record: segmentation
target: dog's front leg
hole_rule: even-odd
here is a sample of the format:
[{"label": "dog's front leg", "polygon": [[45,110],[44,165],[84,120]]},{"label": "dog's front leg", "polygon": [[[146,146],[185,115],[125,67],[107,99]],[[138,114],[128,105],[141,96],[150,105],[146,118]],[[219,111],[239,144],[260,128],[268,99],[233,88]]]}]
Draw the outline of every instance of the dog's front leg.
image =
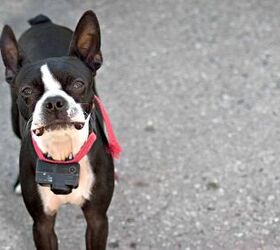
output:
[{"label": "dog's front leg", "polygon": [[52,216],[42,215],[38,218],[34,218],[33,231],[33,235],[35,244],[37,249],[40,250],[56,250],[58,249],[57,238],[56,233],[55,235],[54,228],[55,216]]},{"label": "dog's front leg", "polygon": [[32,144],[29,144],[25,142],[22,147],[20,157],[20,181],[22,189],[22,193],[23,197],[26,207],[34,222],[33,227],[33,236],[36,248],[36,249],[41,250],[58,250],[57,238],[54,231],[55,217],[55,213],[51,215],[46,214],[44,210],[43,203],[38,190],[38,185],[35,181],[35,170],[34,161],[36,160],[31,160],[31,157],[26,157],[25,152],[30,152],[32,149],[27,146]]},{"label": "dog's front leg", "polygon": [[82,209],[87,222],[86,237],[86,249],[89,250],[104,250],[106,249],[106,245],[108,233],[108,221],[106,213],[102,212],[102,213],[97,210],[90,202],[86,202]]},{"label": "dog's front leg", "polygon": [[36,192],[37,186],[33,180],[29,178],[29,183],[27,178],[22,178],[21,181],[23,198],[27,208],[30,214],[33,219],[33,236],[35,244],[37,250],[58,250],[57,237],[54,230],[54,228],[56,215],[50,215],[46,214],[43,208],[41,199],[39,197],[38,193]]},{"label": "dog's front leg", "polygon": [[37,192],[31,192],[30,193],[31,189],[36,190],[37,188],[36,184],[31,179],[27,187],[26,179],[22,179],[21,183],[22,185],[22,191],[24,200],[27,208],[30,214],[33,219],[33,236],[35,244],[37,250],[57,250],[58,248],[57,237],[54,230],[55,221],[56,215],[47,215],[43,209],[42,202],[39,197]]}]

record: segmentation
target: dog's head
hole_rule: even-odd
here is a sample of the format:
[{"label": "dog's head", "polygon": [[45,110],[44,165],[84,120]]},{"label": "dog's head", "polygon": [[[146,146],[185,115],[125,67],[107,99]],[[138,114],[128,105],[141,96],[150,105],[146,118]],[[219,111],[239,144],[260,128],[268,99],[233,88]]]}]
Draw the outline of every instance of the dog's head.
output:
[{"label": "dog's head", "polygon": [[[101,43],[100,38],[100,30],[98,21],[96,15],[91,11],[87,11],[83,15],[77,25],[71,41],[68,56],[53,58],[49,58],[45,60],[31,63],[20,64],[23,60],[20,49],[18,45],[13,32],[9,26],[5,26],[2,32],[1,41],[1,50],[2,56],[6,70],[6,81],[10,84],[12,89],[17,97],[18,108],[22,117],[27,121],[30,120],[31,124],[31,129],[37,139],[37,143],[45,153],[49,153],[46,145],[49,144],[49,138],[63,137],[62,144],[67,138],[65,130],[70,130],[69,134],[73,133],[81,140],[80,145],[85,140],[88,134],[89,118],[89,114],[91,111],[93,99],[95,92],[94,79],[97,69],[102,65],[102,56],[100,48]],[[53,135],[59,131],[64,131],[62,137],[62,133]],[[64,160],[62,156],[58,160]],[[58,149],[51,149],[54,151]]]}]

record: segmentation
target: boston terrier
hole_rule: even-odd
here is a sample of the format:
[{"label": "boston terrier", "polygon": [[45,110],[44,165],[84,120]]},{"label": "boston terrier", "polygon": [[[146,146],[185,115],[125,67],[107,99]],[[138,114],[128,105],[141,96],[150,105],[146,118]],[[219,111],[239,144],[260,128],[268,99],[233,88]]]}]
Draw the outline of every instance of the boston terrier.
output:
[{"label": "boston terrier", "polygon": [[120,147],[115,137],[106,111],[97,93],[94,78],[102,63],[100,28],[96,15],[91,11],[86,11],[80,19],[74,32],[67,28],[55,24],[46,16],[40,15],[30,20],[31,27],[17,41],[12,30],[8,25],[4,26],[1,36],[1,53],[5,68],[5,76],[10,88],[12,103],[11,107],[13,132],[21,139],[19,180],[25,205],[33,220],[33,236],[36,248],[42,250],[51,250],[58,249],[57,237],[54,230],[55,219],[58,210],[61,205],[68,203],[80,206],[82,210],[87,223],[86,234],[86,250],[99,250],[106,249],[108,230],[107,210],[112,198],[114,187],[114,167],[113,156],[120,152]]}]

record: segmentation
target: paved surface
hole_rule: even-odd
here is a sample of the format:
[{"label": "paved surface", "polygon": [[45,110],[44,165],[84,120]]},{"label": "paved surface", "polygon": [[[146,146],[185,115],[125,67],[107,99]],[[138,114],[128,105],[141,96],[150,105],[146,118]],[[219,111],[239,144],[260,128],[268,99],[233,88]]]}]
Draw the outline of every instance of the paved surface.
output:
[{"label": "paved surface", "polygon": [[[140,249],[229,250],[280,249],[280,156],[280,1],[261,1],[183,0],[125,1],[117,0],[91,1],[47,1],[23,0],[1,2],[0,23],[11,23],[18,36],[27,26],[26,20],[41,11],[60,23],[73,27],[83,11],[90,8],[95,10],[101,23],[105,63],[97,78],[98,88],[110,114],[125,152],[120,162],[121,182],[117,189],[109,212],[110,224],[109,249]],[[0,88],[0,154],[1,162],[0,187],[0,250],[33,249],[31,234],[31,221],[20,198],[11,193],[11,186],[17,174],[19,142],[13,137],[10,126],[8,85],[3,83]],[[78,208],[65,205],[58,215],[57,228],[61,250],[84,249],[83,234],[86,225]]]}]

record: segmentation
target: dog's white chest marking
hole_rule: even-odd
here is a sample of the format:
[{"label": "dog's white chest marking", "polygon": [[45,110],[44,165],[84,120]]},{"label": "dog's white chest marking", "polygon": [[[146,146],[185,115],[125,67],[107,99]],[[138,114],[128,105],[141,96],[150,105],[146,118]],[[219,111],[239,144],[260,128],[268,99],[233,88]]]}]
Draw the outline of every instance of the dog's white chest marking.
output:
[{"label": "dog's white chest marking", "polygon": [[54,214],[58,210],[61,205],[69,203],[75,205],[82,206],[85,201],[90,199],[91,191],[92,186],[94,182],[94,176],[91,169],[87,156],[80,161],[80,174],[79,185],[77,189],[73,189],[71,193],[67,195],[57,195],[52,192],[49,187],[38,186],[38,188],[42,201],[45,213],[50,215]]}]

